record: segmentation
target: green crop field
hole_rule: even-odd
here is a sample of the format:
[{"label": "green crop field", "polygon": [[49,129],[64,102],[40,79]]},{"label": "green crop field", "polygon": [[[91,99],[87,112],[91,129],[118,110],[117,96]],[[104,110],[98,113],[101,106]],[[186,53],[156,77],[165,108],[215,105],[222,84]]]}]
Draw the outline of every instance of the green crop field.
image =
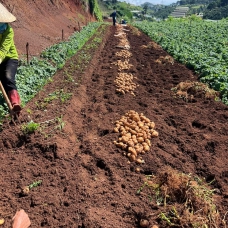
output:
[{"label": "green crop field", "polygon": [[[41,54],[40,58],[33,58],[28,65],[25,60],[20,60],[20,65],[18,69],[16,77],[18,90],[20,94],[22,101],[23,106],[34,97],[52,77],[56,72],[57,70],[62,68],[65,64],[66,60],[68,59],[78,52],[81,48],[89,39],[96,31],[102,23],[100,22],[96,22],[94,23],[90,23],[79,32],[75,32],[67,41],[58,43],[44,50]],[[0,98],[0,120],[6,114],[8,109],[3,97],[1,93]]]},{"label": "green crop field", "polygon": [[207,84],[212,88],[221,93],[222,101],[226,104],[228,104],[228,38],[227,34],[228,26],[228,20],[215,21],[192,20],[190,19],[170,19],[170,20],[160,22],[140,23],[133,24],[149,36],[153,40],[161,45],[163,49],[167,51],[171,55],[178,61],[182,63],[199,74],[199,80]]}]

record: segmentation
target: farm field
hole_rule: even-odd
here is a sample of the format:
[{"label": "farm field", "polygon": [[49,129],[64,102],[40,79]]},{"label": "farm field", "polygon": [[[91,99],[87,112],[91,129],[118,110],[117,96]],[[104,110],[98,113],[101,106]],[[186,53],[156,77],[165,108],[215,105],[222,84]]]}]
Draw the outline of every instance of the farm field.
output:
[{"label": "farm field", "polygon": [[[147,220],[146,228],[155,225],[159,227],[189,227],[193,217],[199,228],[206,224],[210,227],[225,227],[228,204],[228,154],[228,106],[215,100],[216,93],[196,83],[198,76],[183,65],[177,62],[147,36],[132,27],[118,27],[108,26],[101,34],[103,38],[99,48],[93,45],[93,38],[55,74],[52,81],[27,104],[21,115],[22,124],[15,126],[6,121],[3,126],[0,143],[1,177],[0,200],[1,217],[5,219],[4,227],[10,227],[11,219],[17,209],[23,208],[29,215],[33,227],[44,227],[107,228],[118,227],[125,228],[142,227],[141,220]],[[144,151],[133,156],[120,147],[120,129],[114,130],[122,118],[134,112],[134,118],[140,118],[145,120],[143,137],[150,141]],[[192,176],[192,189],[205,181],[211,190],[203,192],[208,204],[201,203],[195,199],[190,202],[188,197],[178,200],[180,196],[187,195],[187,191],[183,193],[179,188],[184,181]],[[25,124],[30,121],[40,124],[34,133],[29,134]],[[116,87],[122,81],[121,76],[127,76],[124,83],[129,82],[128,90]],[[186,216],[186,206],[190,205],[192,218],[179,219],[180,215]],[[209,192],[214,194],[213,202],[209,200]],[[146,128],[145,123],[152,123],[156,126]],[[162,183],[155,181],[158,176],[164,179]],[[167,193],[164,197],[160,194],[165,188]],[[24,186],[29,186],[29,192],[25,192]],[[134,129],[128,124],[125,130]],[[215,213],[214,204],[219,212]]]},{"label": "farm field", "polygon": [[228,49],[227,45],[228,41],[226,33],[228,24],[226,19],[215,22],[210,21],[210,22],[204,20],[187,18],[188,19],[173,20],[171,19],[162,23],[136,23],[135,25],[138,27],[153,40],[161,45],[164,50],[165,50],[177,60],[185,65],[197,72],[201,81],[210,85],[210,87],[220,92],[223,103],[228,104],[227,100],[228,88],[227,78],[228,70],[227,57]]}]

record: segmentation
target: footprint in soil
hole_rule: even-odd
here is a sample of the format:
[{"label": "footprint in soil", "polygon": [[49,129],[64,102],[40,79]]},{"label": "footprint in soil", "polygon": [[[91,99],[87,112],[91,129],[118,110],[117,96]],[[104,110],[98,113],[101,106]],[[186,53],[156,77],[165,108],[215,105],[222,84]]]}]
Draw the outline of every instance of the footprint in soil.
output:
[{"label": "footprint in soil", "polygon": [[98,130],[98,134],[101,138],[102,137],[106,135],[109,134],[109,130],[107,129],[104,130],[100,129]]},{"label": "footprint in soil", "polygon": [[207,142],[206,147],[205,145],[205,149],[211,153],[215,153],[215,148],[216,148],[218,144],[219,143],[215,142],[211,141],[213,142]]},{"label": "footprint in soil", "polygon": [[201,121],[195,120],[192,122],[192,127],[195,128],[201,129],[205,129],[207,127],[202,123],[199,122]]},{"label": "footprint in soil", "polygon": [[103,159],[98,159],[96,163],[96,166],[101,169],[105,171],[106,171],[105,174],[105,175],[109,177],[109,179],[111,182],[111,184],[115,184],[115,180],[114,180],[112,171],[110,169],[105,162],[106,161],[101,160]]}]

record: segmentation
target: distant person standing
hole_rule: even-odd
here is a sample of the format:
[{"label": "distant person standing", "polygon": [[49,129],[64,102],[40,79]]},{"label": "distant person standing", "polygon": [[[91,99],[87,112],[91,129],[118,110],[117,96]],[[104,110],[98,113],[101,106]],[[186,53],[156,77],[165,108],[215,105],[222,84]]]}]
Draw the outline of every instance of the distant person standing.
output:
[{"label": "distant person standing", "polygon": [[116,21],[116,13],[117,15],[116,10],[114,10],[114,12],[109,16],[111,16],[113,20],[113,24],[115,27]]},{"label": "distant person standing", "polygon": [[16,17],[13,15],[0,3],[0,79],[12,105],[13,110],[18,116],[21,110],[20,102],[20,98],[19,94],[17,90],[15,77],[16,75],[18,64],[18,55],[17,50],[15,46],[14,39],[14,32],[12,28],[9,24],[10,23],[16,20]]}]

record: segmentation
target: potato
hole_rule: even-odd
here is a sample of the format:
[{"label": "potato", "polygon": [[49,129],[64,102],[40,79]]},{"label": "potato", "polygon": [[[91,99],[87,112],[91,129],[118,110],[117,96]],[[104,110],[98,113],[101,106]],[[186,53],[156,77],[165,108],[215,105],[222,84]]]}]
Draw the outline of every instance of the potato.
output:
[{"label": "potato", "polygon": [[144,142],[144,138],[143,137],[139,137],[138,136],[137,141],[140,143]]},{"label": "potato", "polygon": [[160,228],[156,225],[154,225],[150,228]]},{"label": "potato", "polygon": [[140,159],[136,159],[136,163],[138,164],[142,164],[144,162]]},{"label": "potato", "polygon": [[1,219],[0,220],[0,225],[3,225],[5,221],[3,218]]},{"label": "potato", "polygon": [[122,142],[127,143],[129,140],[129,136],[128,138],[125,134],[125,136],[122,136]]},{"label": "potato", "polygon": [[151,148],[147,145],[148,146],[144,146],[143,149],[145,152],[149,151],[150,149]]},{"label": "potato", "polygon": [[158,132],[154,130],[152,133],[152,137],[158,137]]},{"label": "potato", "polygon": [[128,152],[127,157],[131,157],[131,153],[129,153]]},{"label": "potato", "polygon": [[122,144],[120,143],[116,143],[116,145],[118,148],[122,148]]},{"label": "potato", "polygon": [[130,161],[132,162],[136,160],[136,156],[132,154],[129,158]]},{"label": "potato", "polygon": [[154,122],[150,122],[150,128],[154,129],[155,127],[155,123]]},{"label": "potato", "polygon": [[145,219],[141,219],[140,222],[140,227],[148,227],[149,225],[149,221]]},{"label": "potato", "polygon": [[29,194],[29,190],[30,192],[29,186],[24,186],[21,190],[22,195],[27,196]]},{"label": "potato", "polygon": [[128,149],[128,153],[129,152],[137,157],[137,153],[135,149],[133,147],[129,147]]},{"label": "potato", "polygon": [[119,132],[119,129],[117,127],[112,130],[116,133]]},{"label": "potato", "polygon": [[141,171],[139,167],[136,167],[135,171],[138,173]]},{"label": "potato", "polygon": [[139,132],[138,134],[137,132],[137,137],[143,137],[143,133]]},{"label": "potato", "polygon": [[140,121],[137,123],[140,128],[144,126],[144,123]]},{"label": "potato", "polygon": [[151,146],[151,141],[148,139],[145,140],[145,142],[149,145],[147,146]]}]

